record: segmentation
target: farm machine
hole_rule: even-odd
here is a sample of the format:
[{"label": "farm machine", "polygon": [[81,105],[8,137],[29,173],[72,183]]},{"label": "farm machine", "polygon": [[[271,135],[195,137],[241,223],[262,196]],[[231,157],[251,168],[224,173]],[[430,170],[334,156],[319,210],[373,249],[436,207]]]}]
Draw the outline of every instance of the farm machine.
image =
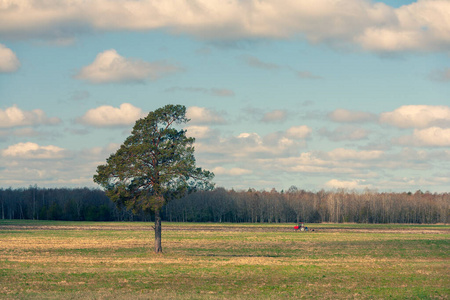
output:
[{"label": "farm machine", "polygon": [[300,222],[298,225],[294,226],[294,230],[297,231],[299,230],[303,232],[306,231],[308,231],[308,227],[305,226],[303,222]]}]

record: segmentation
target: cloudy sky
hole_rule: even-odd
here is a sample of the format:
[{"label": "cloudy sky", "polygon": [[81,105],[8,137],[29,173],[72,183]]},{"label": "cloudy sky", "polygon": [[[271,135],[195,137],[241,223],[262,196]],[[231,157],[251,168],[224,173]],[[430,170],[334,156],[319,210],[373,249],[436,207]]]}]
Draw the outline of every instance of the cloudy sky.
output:
[{"label": "cloudy sky", "polygon": [[185,104],[190,120],[186,127],[188,134],[196,138],[196,156],[198,165],[214,172],[216,185],[231,189],[287,189],[292,185],[305,190],[344,188],[362,190],[366,188],[381,191],[415,191],[448,192],[450,184],[450,0],[166,0],[67,0],[0,0],[0,188],[25,187],[36,184],[40,187],[96,187],[92,180],[97,165],[102,164],[128,136],[135,121],[149,112],[168,104]]}]

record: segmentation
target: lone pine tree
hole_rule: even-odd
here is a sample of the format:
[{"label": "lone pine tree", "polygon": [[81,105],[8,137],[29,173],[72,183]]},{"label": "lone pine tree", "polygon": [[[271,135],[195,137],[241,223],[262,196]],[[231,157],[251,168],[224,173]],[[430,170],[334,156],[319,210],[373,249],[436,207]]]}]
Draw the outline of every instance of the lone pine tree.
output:
[{"label": "lone pine tree", "polygon": [[134,212],[142,212],[155,215],[155,253],[162,253],[161,238],[161,210],[170,200],[182,197],[188,193],[198,190],[205,190],[212,189],[214,185],[211,181],[214,176],[212,172],[196,167],[193,144],[196,139],[186,136],[186,130],[173,128],[174,126],[183,124],[189,121],[186,117],[186,108],[181,105],[167,105],[150,113],[144,118],[138,120],[134,126],[131,134],[114,154],[110,155],[105,164],[97,166],[97,174],[93,176],[94,181],[103,187],[108,197],[120,207],[124,206]]}]

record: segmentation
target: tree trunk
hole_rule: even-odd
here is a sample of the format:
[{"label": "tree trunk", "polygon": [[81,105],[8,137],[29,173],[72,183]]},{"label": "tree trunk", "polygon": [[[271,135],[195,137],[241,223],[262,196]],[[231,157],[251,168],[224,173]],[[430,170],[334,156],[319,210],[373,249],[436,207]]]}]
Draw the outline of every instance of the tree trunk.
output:
[{"label": "tree trunk", "polygon": [[155,253],[162,253],[161,238],[161,219],[160,212],[161,211],[157,210],[155,212],[155,228],[154,226],[155,232]]}]

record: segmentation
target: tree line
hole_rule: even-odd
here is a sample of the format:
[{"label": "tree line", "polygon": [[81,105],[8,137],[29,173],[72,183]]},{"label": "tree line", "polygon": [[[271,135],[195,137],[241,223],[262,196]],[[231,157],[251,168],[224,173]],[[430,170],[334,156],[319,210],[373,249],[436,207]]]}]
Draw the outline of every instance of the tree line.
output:
[{"label": "tree line", "polygon": [[[310,192],[292,187],[287,191],[258,191],[251,189],[244,191],[227,190],[223,188],[217,188],[211,191],[200,191],[169,202],[162,210],[163,221],[182,222],[221,222],[280,223],[302,222],[311,223],[329,222],[382,223],[450,223],[450,193],[411,192],[399,193],[382,193],[370,191],[359,192],[343,190]],[[9,189],[0,188],[0,219],[66,220],[73,221],[151,221],[153,217],[145,214],[135,214],[125,208],[117,207],[102,190],[85,188],[40,188],[35,185],[27,188]]]},{"label": "tree line", "polygon": [[92,221],[101,221],[132,220],[132,216],[128,212],[117,209],[116,205],[108,198],[104,192],[98,189],[80,188],[71,189],[67,188],[39,188],[36,186],[32,186],[25,188],[11,189],[13,188],[4,189],[0,188],[0,219],[21,219],[44,220]]}]

